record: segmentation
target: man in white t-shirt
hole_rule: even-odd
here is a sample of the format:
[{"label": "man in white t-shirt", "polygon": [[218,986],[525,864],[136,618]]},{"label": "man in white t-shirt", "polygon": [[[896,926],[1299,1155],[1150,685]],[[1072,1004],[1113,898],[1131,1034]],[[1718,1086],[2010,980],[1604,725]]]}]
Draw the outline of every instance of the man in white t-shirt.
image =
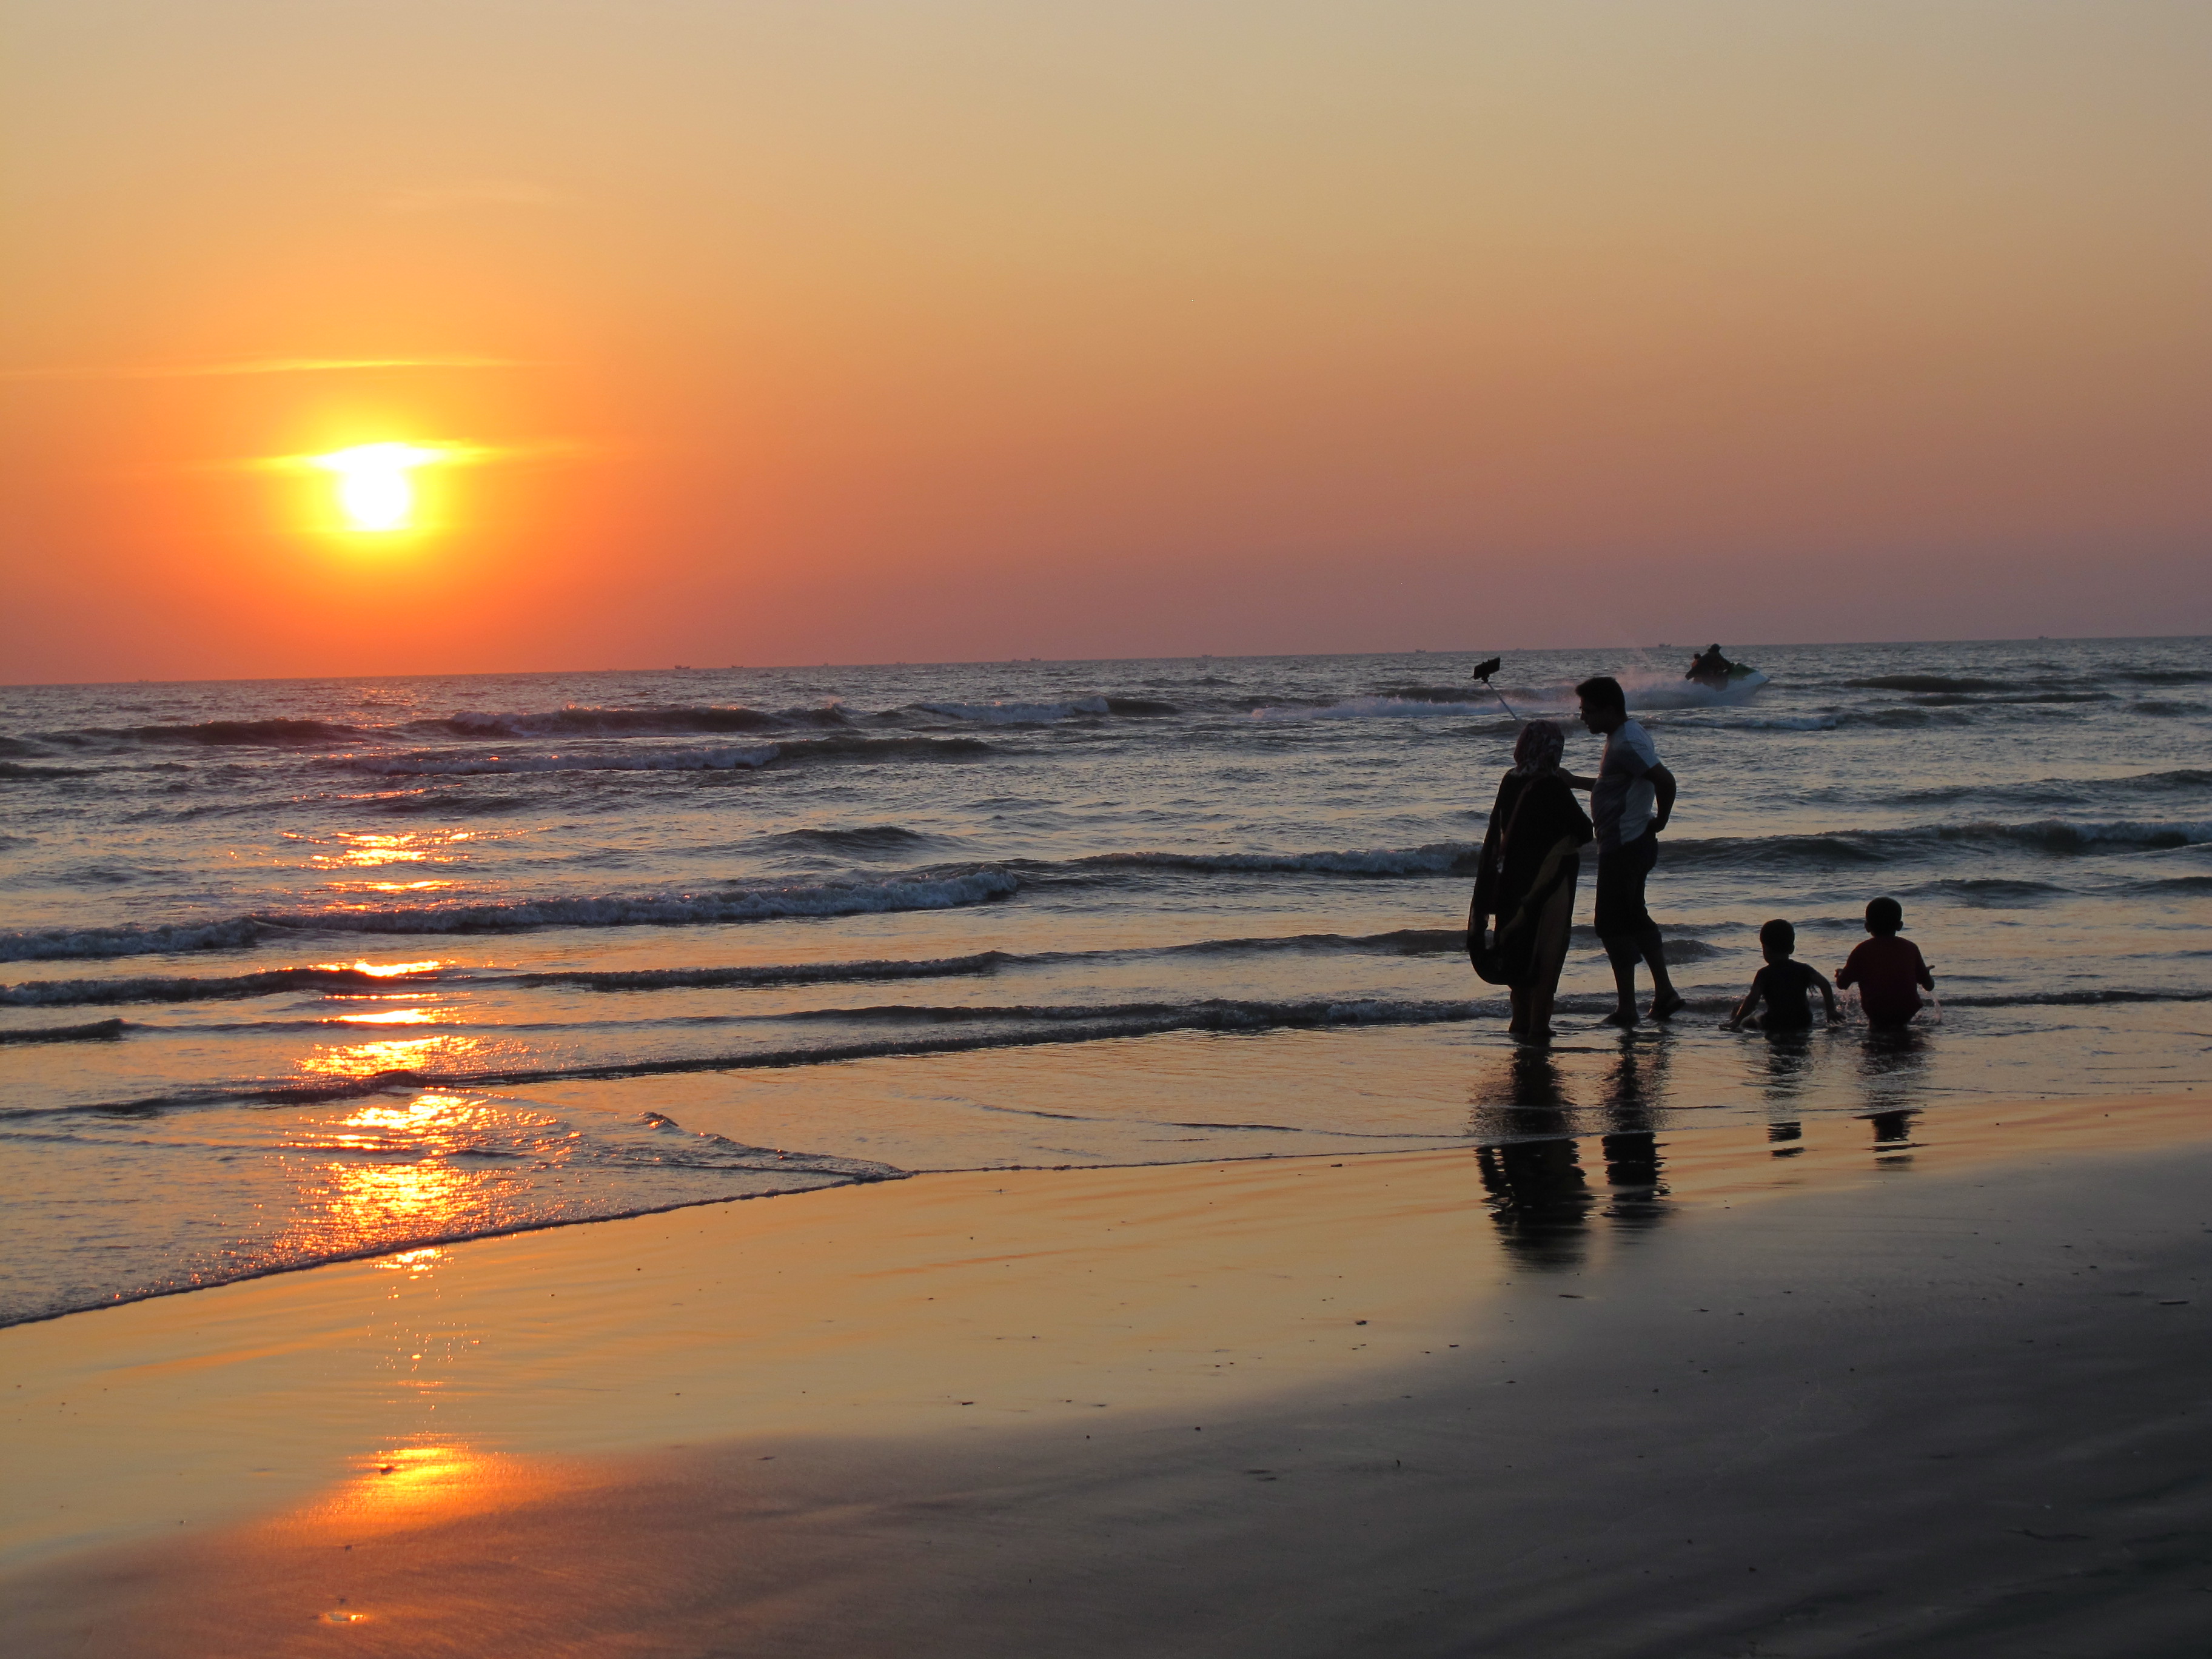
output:
[{"label": "man in white t-shirt", "polygon": [[1650,967],[1655,988],[1650,1018],[1666,1019],[1686,1005],[1673,987],[1664,962],[1661,935],[1645,905],[1644,884],[1656,861],[1657,834],[1668,822],[1678,789],[1675,778],[1659,761],[1655,744],[1644,728],[1628,717],[1621,685],[1609,676],[1586,680],[1577,687],[1584,726],[1607,740],[1595,779],[1569,776],[1571,786],[1591,791],[1591,813],[1599,849],[1595,927],[1614,972],[1620,1006],[1603,1023],[1631,1027],[1638,1022],[1635,969],[1639,958]]}]

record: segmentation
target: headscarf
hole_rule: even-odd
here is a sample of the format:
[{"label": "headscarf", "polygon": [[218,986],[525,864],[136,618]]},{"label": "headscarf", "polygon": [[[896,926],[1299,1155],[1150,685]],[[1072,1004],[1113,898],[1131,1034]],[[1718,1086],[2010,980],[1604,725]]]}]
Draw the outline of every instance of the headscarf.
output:
[{"label": "headscarf", "polygon": [[1562,728],[1552,720],[1535,720],[1524,725],[1516,743],[1514,775],[1530,778],[1552,770],[1559,764],[1563,755],[1565,737]]}]

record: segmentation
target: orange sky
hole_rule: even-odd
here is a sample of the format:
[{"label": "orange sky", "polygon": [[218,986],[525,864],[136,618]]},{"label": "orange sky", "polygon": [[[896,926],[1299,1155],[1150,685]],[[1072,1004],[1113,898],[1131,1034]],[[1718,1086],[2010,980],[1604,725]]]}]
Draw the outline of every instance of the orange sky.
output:
[{"label": "orange sky", "polygon": [[[4,536],[0,681],[1627,643],[2212,631],[2212,5],[2110,0],[0,0]],[[328,479],[267,460],[386,440],[466,446],[478,459],[416,474],[434,529],[383,537],[326,530]]]}]

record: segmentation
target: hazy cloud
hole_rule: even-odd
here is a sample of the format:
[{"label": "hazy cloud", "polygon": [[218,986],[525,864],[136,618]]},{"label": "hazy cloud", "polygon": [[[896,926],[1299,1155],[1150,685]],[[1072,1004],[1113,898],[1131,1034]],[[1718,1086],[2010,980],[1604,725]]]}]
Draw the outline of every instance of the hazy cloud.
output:
[{"label": "hazy cloud", "polygon": [[66,366],[0,369],[0,381],[157,380],[319,373],[379,369],[514,369],[543,366],[531,361],[476,356],[416,356],[323,358],[297,357],[253,358],[193,363]]}]

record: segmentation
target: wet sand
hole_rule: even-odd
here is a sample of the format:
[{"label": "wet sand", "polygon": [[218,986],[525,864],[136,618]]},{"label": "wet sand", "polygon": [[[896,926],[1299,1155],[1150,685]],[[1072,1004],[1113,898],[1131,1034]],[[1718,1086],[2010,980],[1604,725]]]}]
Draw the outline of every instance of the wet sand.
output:
[{"label": "wet sand", "polygon": [[280,1277],[0,1332],[0,1390],[10,1401],[1,1610],[21,1655],[1761,1654],[2202,1654],[2212,1642],[2212,1111],[2190,1095],[2054,1105],[1936,1107],[1915,1116],[1533,1141],[1516,1149],[1163,1168],[935,1176],[573,1228]]}]

